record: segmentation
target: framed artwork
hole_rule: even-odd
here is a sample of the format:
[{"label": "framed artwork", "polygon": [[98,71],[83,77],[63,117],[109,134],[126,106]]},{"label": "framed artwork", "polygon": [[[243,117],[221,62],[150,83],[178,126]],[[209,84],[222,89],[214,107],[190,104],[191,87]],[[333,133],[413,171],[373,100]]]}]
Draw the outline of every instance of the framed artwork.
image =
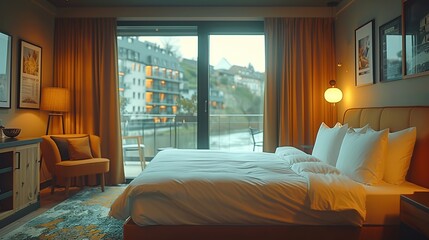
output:
[{"label": "framed artwork", "polygon": [[379,27],[379,35],[380,57],[380,80],[381,82],[398,80],[402,79],[402,35],[401,18],[400,16]]},{"label": "framed artwork", "polygon": [[0,108],[11,108],[11,60],[12,50],[11,52],[12,44],[12,36],[0,32]]},{"label": "framed artwork", "polygon": [[42,48],[28,42],[21,40],[20,68],[19,77],[18,108],[40,109],[41,82],[41,66]]},{"label": "framed artwork", "polygon": [[374,64],[375,60],[374,55],[374,20],[372,20],[367,23],[363,25],[355,30],[355,82],[356,86],[362,86],[372,84],[374,83],[374,75],[375,77]]},{"label": "framed artwork", "polygon": [[404,77],[409,76],[424,75],[429,73],[429,5],[427,0],[403,0],[402,11],[403,9],[403,49],[404,47],[403,61]]}]

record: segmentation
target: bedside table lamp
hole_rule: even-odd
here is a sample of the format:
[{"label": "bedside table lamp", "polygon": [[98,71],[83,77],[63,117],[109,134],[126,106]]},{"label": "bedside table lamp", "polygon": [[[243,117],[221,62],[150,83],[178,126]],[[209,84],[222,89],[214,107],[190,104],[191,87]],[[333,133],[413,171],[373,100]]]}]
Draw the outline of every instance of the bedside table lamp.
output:
[{"label": "bedside table lamp", "polygon": [[335,105],[335,103],[337,103],[342,100],[343,95],[341,90],[335,87],[336,81],[334,80],[330,80],[329,84],[332,86],[326,90],[324,94],[324,97],[326,101]]},{"label": "bedside table lamp", "polygon": [[68,112],[70,103],[70,94],[68,89],[64,88],[51,87],[47,87],[42,90],[41,106],[41,110],[49,111],[48,123],[47,124],[46,135],[48,135],[50,123],[52,118],[56,116],[61,117],[62,125],[62,130],[63,134],[65,133],[63,113]]},{"label": "bedside table lamp", "polygon": [[338,88],[335,87],[336,81],[334,80],[330,80],[329,83],[332,86],[325,90],[324,97],[327,102],[332,103],[333,117],[333,122],[335,123],[337,120],[336,108],[335,104],[342,100],[343,96],[342,91]]}]

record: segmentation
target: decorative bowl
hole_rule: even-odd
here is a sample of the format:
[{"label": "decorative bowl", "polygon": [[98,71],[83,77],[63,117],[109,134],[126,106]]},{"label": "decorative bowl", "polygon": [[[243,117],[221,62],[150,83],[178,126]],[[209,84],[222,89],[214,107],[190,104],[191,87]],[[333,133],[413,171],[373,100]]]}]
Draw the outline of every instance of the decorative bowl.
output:
[{"label": "decorative bowl", "polygon": [[17,137],[20,133],[21,129],[19,128],[3,128],[2,130],[5,136],[6,135],[8,137],[12,137],[10,138]]}]

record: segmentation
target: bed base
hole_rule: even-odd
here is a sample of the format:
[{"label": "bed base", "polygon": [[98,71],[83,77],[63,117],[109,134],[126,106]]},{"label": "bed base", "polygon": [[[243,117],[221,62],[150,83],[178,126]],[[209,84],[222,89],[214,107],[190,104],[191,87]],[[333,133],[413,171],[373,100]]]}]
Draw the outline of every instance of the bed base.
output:
[{"label": "bed base", "polygon": [[254,226],[250,225],[245,226],[206,225],[196,225],[146,226],[141,227],[135,224],[130,217],[124,224],[123,232],[125,240],[156,240],[179,239],[229,240],[251,239],[278,240],[312,240],[316,239],[345,240],[356,240],[379,239],[399,240],[401,233],[399,225],[379,226],[365,226],[361,227],[347,226],[319,226],[275,225],[258,225]]}]

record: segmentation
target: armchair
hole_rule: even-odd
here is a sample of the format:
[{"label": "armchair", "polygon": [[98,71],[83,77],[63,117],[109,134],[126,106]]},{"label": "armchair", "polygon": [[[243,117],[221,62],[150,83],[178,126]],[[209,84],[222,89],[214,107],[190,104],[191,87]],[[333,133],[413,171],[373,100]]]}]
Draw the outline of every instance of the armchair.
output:
[{"label": "armchair", "polygon": [[101,158],[100,138],[94,135],[80,134],[67,134],[65,135],[46,135],[42,136],[41,148],[42,156],[45,162],[47,168],[53,176],[51,190],[51,194],[54,194],[55,187],[59,180],[63,180],[65,183],[65,194],[68,195],[71,179],[75,177],[82,177],[88,175],[96,175],[99,179],[102,191],[104,192],[105,180],[105,173],[109,172],[109,159]]}]

